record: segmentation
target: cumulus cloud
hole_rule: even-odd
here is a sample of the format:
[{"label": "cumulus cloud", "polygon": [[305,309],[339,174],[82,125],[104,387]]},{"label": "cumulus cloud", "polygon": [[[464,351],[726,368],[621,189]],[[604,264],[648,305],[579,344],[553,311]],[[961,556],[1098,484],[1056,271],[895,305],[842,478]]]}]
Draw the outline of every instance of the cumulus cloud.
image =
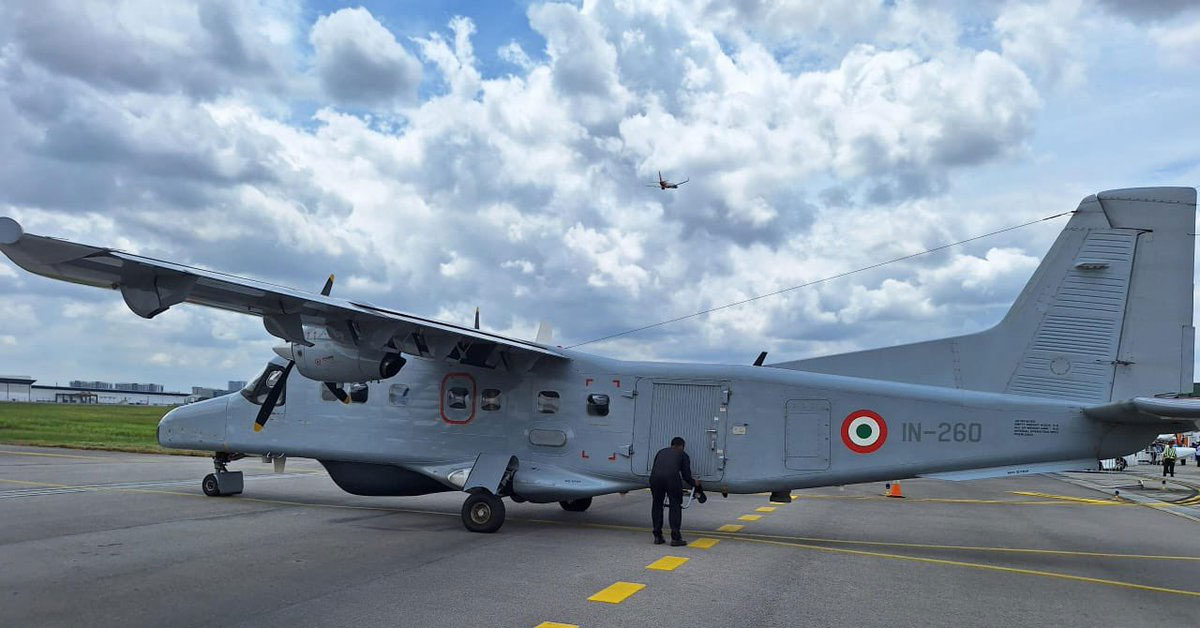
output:
[{"label": "cumulus cloud", "polygon": [[318,18],[311,30],[309,39],[315,50],[315,64],[320,83],[326,94],[335,102],[356,105],[386,105],[396,102],[410,103],[415,100],[422,76],[421,63],[397,41],[392,33],[363,7],[340,10]]},{"label": "cumulus cloud", "polygon": [[1073,87],[1079,85],[1084,78],[1083,46],[1088,41],[1083,37],[1080,22],[1084,17],[1080,0],[1054,0],[1048,3],[1009,2],[995,19],[994,27],[1000,38],[1004,56],[1027,68],[1048,85],[1059,87]]},{"label": "cumulus cloud", "polygon": [[1200,18],[1177,25],[1154,27],[1150,32],[1164,59],[1169,63],[1176,66],[1194,68],[1200,65]]}]

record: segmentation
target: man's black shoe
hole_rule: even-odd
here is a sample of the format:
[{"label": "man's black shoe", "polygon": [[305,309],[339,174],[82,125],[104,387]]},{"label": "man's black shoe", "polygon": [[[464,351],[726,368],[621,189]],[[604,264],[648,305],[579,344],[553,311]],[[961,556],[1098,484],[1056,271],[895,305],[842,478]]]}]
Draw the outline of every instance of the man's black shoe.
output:
[{"label": "man's black shoe", "polygon": [[661,536],[655,536],[654,539],[654,544],[663,544],[665,543],[665,539]]},{"label": "man's black shoe", "polygon": [[688,541],[681,539],[672,539],[670,543],[672,547],[686,546]]}]

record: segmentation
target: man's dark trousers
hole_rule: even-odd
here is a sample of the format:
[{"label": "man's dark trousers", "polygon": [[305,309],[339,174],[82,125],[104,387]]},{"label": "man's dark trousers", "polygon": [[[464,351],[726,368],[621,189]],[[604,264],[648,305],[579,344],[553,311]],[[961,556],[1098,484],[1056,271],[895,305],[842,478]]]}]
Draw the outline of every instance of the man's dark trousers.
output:
[{"label": "man's dark trousers", "polygon": [[1169,473],[1172,478],[1175,474],[1174,469],[1175,463],[1175,459],[1167,459],[1163,458],[1163,477],[1166,477]]},{"label": "man's dark trousers", "polygon": [[682,484],[677,475],[673,482],[669,479],[651,479],[652,505],[652,516],[653,532],[656,537],[661,537],[663,522],[662,505],[664,496],[669,500],[669,516],[668,520],[671,531],[671,536],[674,541],[682,538],[680,530],[682,515]]}]

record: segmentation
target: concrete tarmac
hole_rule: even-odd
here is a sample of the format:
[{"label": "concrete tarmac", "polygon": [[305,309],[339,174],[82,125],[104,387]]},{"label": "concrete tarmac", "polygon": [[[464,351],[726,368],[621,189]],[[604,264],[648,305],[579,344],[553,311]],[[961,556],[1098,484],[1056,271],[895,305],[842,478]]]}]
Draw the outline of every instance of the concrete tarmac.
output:
[{"label": "concrete tarmac", "polygon": [[[1115,502],[1082,479],[1039,476],[954,483],[930,480],[902,481],[905,500],[882,497],[882,484],[796,491],[793,504],[774,506],[763,496],[714,496],[684,511],[685,537],[718,541],[708,549],[650,544],[648,491],[599,498],[586,513],[567,513],[555,505],[508,504],[508,521],[497,535],[468,534],[460,524],[461,493],[410,498],[366,498],[342,493],[314,461],[290,460],[284,475],[251,458],[230,466],[247,474],[244,495],[209,499],[200,491],[200,479],[212,469],[208,459],[87,451],[0,446],[0,626],[362,626],[451,627],[619,626],[854,626],[1075,626],[1157,624],[1192,625],[1200,620],[1200,506],[1170,506],[1197,517],[1181,516],[1148,502]],[[646,586],[615,605],[587,599],[618,581]],[[688,559],[672,571],[650,570],[646,566],[668,555]],[[1182,484],[1168,495],[1176,503],[1195,495]]]}]

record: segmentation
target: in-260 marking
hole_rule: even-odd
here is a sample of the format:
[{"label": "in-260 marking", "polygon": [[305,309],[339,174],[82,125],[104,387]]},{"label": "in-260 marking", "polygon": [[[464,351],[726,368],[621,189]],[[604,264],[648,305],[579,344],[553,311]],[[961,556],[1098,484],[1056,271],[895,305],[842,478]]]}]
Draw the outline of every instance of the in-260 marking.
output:
[{"label": "in-260 marking", "polygon": [[982,424],[975,422],[943,422],[936,424],[935,429],[923,429],[922,422],[904,422],[902,426],[902,442],[920,442],[926,436],[934,438],[939,442],[980,442],[982,438]]}]

